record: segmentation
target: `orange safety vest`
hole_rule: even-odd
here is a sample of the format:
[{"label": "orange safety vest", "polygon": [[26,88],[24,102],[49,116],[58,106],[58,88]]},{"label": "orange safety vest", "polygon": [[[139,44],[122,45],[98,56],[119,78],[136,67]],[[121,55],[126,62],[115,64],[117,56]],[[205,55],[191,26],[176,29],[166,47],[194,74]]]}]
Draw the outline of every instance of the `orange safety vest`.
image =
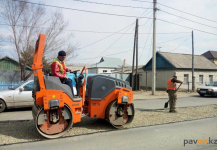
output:
[{"label": "orange safety vest", "polygon": [[167,82],[167,89],[165,90],[175,90],[176,88],[176,81],[175,83],[170,81],[174,78],[170,78]]}]

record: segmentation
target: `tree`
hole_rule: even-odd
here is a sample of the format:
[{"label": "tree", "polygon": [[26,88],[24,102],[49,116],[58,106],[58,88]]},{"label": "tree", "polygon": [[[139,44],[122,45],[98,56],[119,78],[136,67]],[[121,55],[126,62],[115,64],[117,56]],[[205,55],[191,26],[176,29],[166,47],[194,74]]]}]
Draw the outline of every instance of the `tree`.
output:
[{"label": "tree", "polygon": [[64,21],[64,18],[62,13],[59,9],[54,12],[48,12],[47,8],[42,5],[31,4],[26,0],[22,1],[5,0],[0,1],[2,11],[0,12],[0,16],[4,22],[4,23],[8,25],[9,36],[7,36],[7,41],[8,39],[12,45],[13,43],[15,53],[20,65],[21,73],[21,80],[26,80],[34,73],[30,71],[27,75],[25,69],[27,65],[30,65],[33,59],[34,53],[34,46],[39,34],[42,33],[46,34],[46,40],[44,50],[44,62],[50,62],[57,56],[57,52],[64,49],[68,56],[75,57],[74,51],[75,47],[71,44],[72,42],[70,41],[72,37],[70,33],[68,36],[65,32],[66,27],[68,26],[68,22]]}]

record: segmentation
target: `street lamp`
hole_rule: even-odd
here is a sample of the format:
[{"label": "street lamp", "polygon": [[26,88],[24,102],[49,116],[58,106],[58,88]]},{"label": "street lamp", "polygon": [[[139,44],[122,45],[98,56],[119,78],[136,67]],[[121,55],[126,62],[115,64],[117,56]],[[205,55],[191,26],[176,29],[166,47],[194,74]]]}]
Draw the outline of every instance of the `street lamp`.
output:
[{"label": "street lamp", "polygon": [[159,52],[160,52],[160,48],[163,48],[161,47],[157,47],[159,48]]}]

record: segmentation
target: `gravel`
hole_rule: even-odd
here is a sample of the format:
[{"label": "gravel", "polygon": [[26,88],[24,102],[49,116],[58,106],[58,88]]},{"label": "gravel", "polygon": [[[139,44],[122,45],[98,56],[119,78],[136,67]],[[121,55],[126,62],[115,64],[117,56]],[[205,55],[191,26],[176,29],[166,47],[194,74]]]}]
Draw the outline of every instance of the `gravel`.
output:
[{"label": "gravel", "polygon": [[[130,125],[125,128],[128,128],[153,125],[169,123],[176,122],[191,120],[217,116],[217,105],[210,105],[206,106],[193,107],[181,108],[177,108],[178,113],[168,113],[168,109],[160,110],[144,110],[136,111],[134,119]],[[16,143],[36,141],[43,140],[47,140],[38,133],[32,120],[30,121],[10,122],[0,123],[0,145],[12,144]],[[104,120],[95,118],[83,117],[81,122],[74,124],[73,126],[67,133],[64,137],[78,135],[93,133],[100,132],[115,130],[109,123]]]}]

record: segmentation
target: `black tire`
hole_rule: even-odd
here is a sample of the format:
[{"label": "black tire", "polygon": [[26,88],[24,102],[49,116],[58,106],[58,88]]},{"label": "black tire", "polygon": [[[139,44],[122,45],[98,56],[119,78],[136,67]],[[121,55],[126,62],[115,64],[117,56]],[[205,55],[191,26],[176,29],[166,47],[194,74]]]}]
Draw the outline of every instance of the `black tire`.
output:
[{"label": "black tire", "polygon": [[205,94],[200,94],[201,97],[204,97]]},{"label": "black tire", "polygon": [[4,101],[0,99],[0,113],[4,111],[5,111],[6,107],[6,105]]}]

